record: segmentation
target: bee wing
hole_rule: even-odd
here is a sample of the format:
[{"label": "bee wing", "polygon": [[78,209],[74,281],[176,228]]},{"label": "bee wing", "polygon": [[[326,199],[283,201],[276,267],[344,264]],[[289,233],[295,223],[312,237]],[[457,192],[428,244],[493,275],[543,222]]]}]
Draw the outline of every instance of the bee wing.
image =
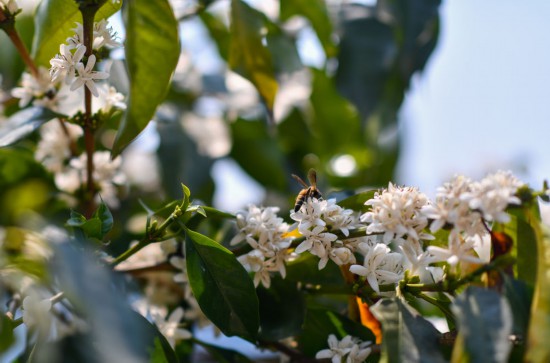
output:
[{"label": "bee wing", "polygon": [[311,168],[308,173],[308,179],[310,183],[313,187],[316,187],[317,185],[317,176],[316,171],[312,168]]},{"label": "bee wing", "polygon": [[305,188],[309,188],[309,186],[298,176],[294,174],[292,174],[292,177],[296,180]]}]

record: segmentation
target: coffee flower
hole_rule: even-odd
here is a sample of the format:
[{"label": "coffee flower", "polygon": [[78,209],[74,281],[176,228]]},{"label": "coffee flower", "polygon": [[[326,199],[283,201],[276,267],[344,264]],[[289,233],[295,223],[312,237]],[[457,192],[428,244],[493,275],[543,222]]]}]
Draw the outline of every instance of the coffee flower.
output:
[{"label": "coffee flower", "polygon": [[352,265],[349,270],[355,274],[365,277],[372,289],[378,293],[380,293],[379,285],[396,283],[402,279],[403,269],[403,258],[400,253],[392,252],[386,245],[381,243],[362,251],[365,255],[363,265]]},{"label": "coffee flower", "polygon": [[434,237],[421,231],[428,225],[428,219],[419,211],[429,203],[428,199],[424,194],[419,192],[416,188],[408,187],[400,187],[389,183],[389,187],[380,193],[376,193],[373,199],[368,200],[365,204],[372,207],[371,211],[366,213],[361,216],[361,221],[367,223],[367,233],[383,233],[383,243],[389,244],[393,240],[400,242],[404,242],[406,238],[410,238],[416,241],[430,239]]}]

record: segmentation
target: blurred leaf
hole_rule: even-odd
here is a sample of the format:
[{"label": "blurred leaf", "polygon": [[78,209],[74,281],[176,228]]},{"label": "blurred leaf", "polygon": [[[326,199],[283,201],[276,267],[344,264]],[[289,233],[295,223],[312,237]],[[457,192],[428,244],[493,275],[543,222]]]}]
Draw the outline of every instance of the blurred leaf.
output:
[{"label": "blurred leaf", "polygon": [[278,25],[270,21],[267,21],[268,27],[266,38],[267,46],[272,56],[274,70],[277,74],[282,73],[291,73],[300,70],[304,67],[302,63],[294,40],[287,36]]},{"label": "blurred leaf", "polygon": [[320,42],[328,59],[336,55],[336,47],[333,42],[332,25],[327,10],[325,2],[321,0],[280,0],[280,17],[282,21],[285,21],[296,15],[301,15],[308,19]]},{"label": "blurred leaf", "polygon": [[355,109],[349,102],[339,95],[332,80],[322,71],[312,69],[313,77],[312,93],[310,99],[314,113],[312,128],[319,139],[318,150],[321,155],[332,156],[337,153],[345,152],[356,145],[364,145],[358,114]]},{"label": "blurred leaf", "polygon": [[527,331],[529,322],[530,312],[533,296],[533,288],[528,285],[524,281],[512,279],[505,275],[504,280],[504,295],[508,301],[513,312],[514,324],[513,329],[513,333],[523,337],[527,336]]},{"label": "blurred leaf", "polygon": [[347,335],[351,335],[365,341],[375,341],[375,337],[369,329],[341,315],[329,310],[316,308],[309,308],[306,312],[306,318],[302,329],[302,333],[298,336],[298,343],[301,351],[308,356],[314,357],[317,352],[323,349],[326,349],[328,345],[327,341],[330,334],[335,334],[340,340]]},{"label": "blurred leaf", "polygon": [[287,173],[285,167],[285,161],[281,152],[275,140],[268,135],[265,125],[258,121],[248,121],[239,119],[231,124],[233,139],[233,147],[230,154],[246,172],[264,186],[282,191],[287,189]]},{"label": "blurred leaf", "polygon": [[[98,355],[86,355],[92,358],[94,362],[148,362],[155,351],[156,340],[162,344],[167,363],[177,362],[175,355],[168,343],[155,327],[143,317],[131,309],[127,302],[126,288],[122,288],[124,284],[124,279],[98,263],[93,251],[88,251],[81,246],[77,247],[65,241],[55,241],[52,245],[56,248],[52,265],[52,270],[56,282],[74,308],[92,322],[88,333],[93,344],[97,349]],[[79,362],[83,360],[73,360]]]},{"label": "blurred leaf", "polygon": [[13,324],[12,320],[2,313],[0,316],[0,358],[2,353],[9,349],[15,341],[15,338],[13,332]]},{"label": "blurred leaf", "polygon": [[445,361],[438,345],[438,341],[440,334],[434,326],[400,300],[395,299],[383,299],[371,307],[371,311],[381,323],[383,332],[381,359],[380,363],[389,362],[423,362],[430,363],[445,362]]},{"label": "blurred leaf", "polygon": [[452,362],[507,362],[511,347],[510,336],[512,329],[512,312],[507,301],[495,291],[474,287],[469,287],[456,299],[453,307],[457,320],[460,339],[455,344],[455,350],[453,350]]},{"label": "blurred leaf", "polygon": [[526,215],[522,209],[511,209],[509,212],[511,219],[507,224],[495,223],[493,230],[496,232],[501,232],[505,233],[513,239],[512,256],[516,256],[516,264],[513,266],[516,271],[518,279],[526,282],[534,286],[536,281],[537,267],[533,262],[533,256],[537,256],[537,238],[535,230],[526,217]]},{"label": "blurred leaf", "polygon": [[[16,84],[26,67],[19,53],[4,31],[0,31],[0,49],[2,49],[0,60],[0,74],[2,74],[2,88],[5,90],[10,89],[16,86]],[[20,37],[27,48],[30,49],[34,33],[34,16],[24,12],[18,14],[15,24],[16,29]],[[4,112],[9,111],[5,109]]]},{"label": "blurred leaf", "polygon": [[550,336],[550,274],[548,273],[550,270],[550,231],[548,227],[541,222],[537,203],[532,203],[531,208],[524,208],[526,219],[535,232],[537,244],[536,264],[537,268],[535,289],[531,309],[531,314],[526,345],[526,362],[546,362],[550,361],[550,347],[547,342],[546,337]]},{"label": "blurred leaf", "polygon": [[223,59],[227,61],[229,56],[230,35],[229,31],[221,19],[214,15],[208,12],[204,11],[199,14],[200,18],[206,27],[211,37],[214,41],[217,46],[219,54]]},{"label": "blurred leaf", "polygon": [[208,218],[213,217],[222,218],[233,219],[237,217],[233,214],[221,211],[212,207],[205,206],[201,206],[206,213]]},{"label": "blurred leaf", "polygon": [[269,112],[272,112],[277,90],[277,83],[274,77],[274,73],[271,56],[268,50],[264,45],[262,31],[265,25],[265,15],[262,13],[252,8],[242,0],[231,0],[231,29],[230,27],[231,39],[229,53],[229,64],[230,68],[247,79],[255,86],[263,100]]},{"label": "blurred leaf", "polygon": [[284,339],[297,334],[301,329],[305,316],[305,303],[303,293],[297,289],[297,283],[277,277],[271,279],[271,285],[268,290],[262,286],[258,287],[257,291],[260,307],[260,338],[264,340],[273,341]]},{"label": "blurred leaf", "polygon": [[118,155],[147,125],[154,115],[158,105],[163,101],[167,93],[171,76],[175,69],[180,55],[180,43],[178,33],[178,25],[171,7],[167,0],[150,1],[146,0],[134,0],[128,2],[125,11],[126,38],[125,43],[126,58],[131,86],[126,114],[119,128],[113,149],[113,156]]},{"label": "blurred leaf", "polygon": [[0,129],[0,147],[4,147],[14,143],[31,133],[44,123],[56,117],[65,117],[65,116],[54,112],[49,109],[41,107],[31,107],[22,110],[14,114],[1,124]]},{"label": "blurred leaf", "polygon": [[363,213],[367,212],[370,208],[370,206],[365,206],[365,202],[371,199],[373,199],[375,194],[378,190],[369,190],[367,191],[361,192],[340,201],[337,204],[341,206],[342,208],[351,209],[355,211],[359,211]]},{"label": "blurred leaf", "polygon": [[[50,59],[54,57],[59,51],[59,45],[65,43],[67,38],[75,34],[71,29],[75,28],[77,22],[82,23],[82,18],[77,3],[73,0],[42,0],[37,8],[35,18],[35,35],[32,50],[32,54],[36,64],[48,68]],[[106,1],[104,5],[99,9],[95,17],[95,21],[108,18],[121,8],[122,2],[115,4],[111,1]]]},{"label": "blurred leaf", "polygon": [[242,354],[237,351],[230,349],[224,348],[203,342],[199,340],[196,340],[197,344],[201,345],[210,355],[216,362],[223,363],[251,363],[252,361]]},{"label": "blurred leaf", "polygon": [[258,334],[259,322],[259,314],[258,299],[251,279],[246,271],[231,252],[216,242],[205,236],[190,230],[186,230],[187,235],[186,244],[186,254],[187,268],[190,284],[200,306],[205,315],[227,336],[232,336],[236,335],[253,342]]}]

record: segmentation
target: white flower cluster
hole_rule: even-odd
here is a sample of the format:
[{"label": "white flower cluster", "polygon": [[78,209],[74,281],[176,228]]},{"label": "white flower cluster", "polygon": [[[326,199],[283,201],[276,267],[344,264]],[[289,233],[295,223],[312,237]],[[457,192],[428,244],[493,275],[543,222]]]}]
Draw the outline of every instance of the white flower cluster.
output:
[{"label": "white flower cluster", "polygon": [[364,342],[357,338],[348,335],[339,341],[334,334],[329,334],[328,341],[329,348],[317,352],[315,359],[330,359],[334,363],[340,363],[345,361],[347,363],[361,363],[365,361],[372,352],[372,347],[371,349],[372,342],[368,341]]},{"label": "white flower cluster", "polygon": [[[95,97],[100,96],[95,82],[109,77],[109,73],[105,71],[95,71],[94,68],[97,60],[95,54],[90,54],[87,58],[85,65],[83,59],[87,49],[83,42],[83,26],[79,23],[75,23],[78,25],[72,30],[76,33],[71,37],[67,38],[67,44],[60,44],[60,53],[50,60],[50,76],[53,83],[64,81],[65,84],[70,85],[70,90],[73,91],[85,85]],[[107,21],[103,19],[99,22],[93,24],[93,41],[92,46],[93,50],[98,50],[105,46],[110,47],[120,46],[121,44],[115,40],[116,36],[111,27],[109,27]]]},{"label": "white flower cluster", "polygon": [[472,263],[483,263],[482,255],[489,255],[480,251],[489,248],[490,238],[486,229],[485,221],[507,223],[510,218],[506,211],[507,206],[520,204],[522,202],[515,195],[519,187],[524,184],[509,172],[500,171],[489,175],[477,183],[462,176],[457,176],[437,190],[436,203],[423,208],[423,213],[433,221],[430,226],[430,230],[434,232],[446,225],[450,226],[451,230],[449,235],[447,248],[435,246],[430,246],[426,249],[435,262],[446,261],[450,266],[452,271],[456,272],[459,262]]},{"label": "white flower cluster", "polygon": [[22,75],[21,83],[20,87],[16,87],[11,90],[11,95],[14,97],[19,99],[19,107],[22,108],[28,105],[32,101],[33,105],[47,107],[53,109],[57,109],[57,101],[55,85],[51,82],[47,68],[39,67],[37,76],[35,76],[29,73],[25,72]]},{"label": "white flower cluster", "polygon": [[339,239],[337,235],[332,232],[338,231],[345,236],[349,236],[349,231],[358,228],[360,225],[358,219],[352,210],[345,209],[336,204],[335,199],[323,200],[319,200],[315,198],[308,198],[303,204],[298,212],[291,212],[290,217],[297,222],[291,229],[297,228],[300,233],[305,239],[301,244],[297,246],[295,252],[299,254],[308,251],[312,254],[320,258],[318,268],[323,269],[326,265],[329,259],[333,261],[338,265],[352,264],[356,262],[354,253],[358,244],[356,239]]},{"label": "white flower cluster", "polygon": [[290,256],[287,250],[291,243],[291,239],[285,236],[289,229],[289,226],[283,222],[283,219],[277,216],[278,208],[274,207],[258,207],[250,204],[247,211],[242,211],[237,214],[237,226],[240,232],[231,240],[230,245],[236,245],[244,240],[252,247],[251,251],[243,255],[238,258],[239,262],[250,271],[254,272],[254,278],[253,280],[256,287],[261,282],[264,287],[269,288],[271,283],[270,272],[279,272],[284,279],[286,275],[285,263]]},{"label": "white flower cluster", "polygon": [[[414,188],[393,186],[390,182],[389,187],[364,204],[372,207],[370,211],[361,216],[361,220],[367,224],[367,234],[381,234],[383,243],[375,244],[361,243],[359,250],[366,256],[362,265],[352,265],[349,271],[364,277],[375,291],[379,292],[379,284],[398,283],[404,270],[408,270],[413,275],[419,276],[422,281],[439,281],[444,275],[445,270],[430,265],[436,262],[447,262],[449,272],[456,273],[460,264],[480,264],[487,261],[490,253],[490,238],[484,221],[509,222],[509,215],[505,212],[508,205],[519,204],[520,200],[514,195],[523,184],[509,172],[500,171],[488,176],[479,182],[475,182],[463,176],[458,176],[438,189],[435,203],[430,202],[426,196]],[[431,219],[430,230],[435,232],[444,227],[451,229],[447,247],[433,246],[424,247],[424,241],[435,239],[432,235],[424,232]],[[394,253],[388,246],[390,242],[394,247]]]}]

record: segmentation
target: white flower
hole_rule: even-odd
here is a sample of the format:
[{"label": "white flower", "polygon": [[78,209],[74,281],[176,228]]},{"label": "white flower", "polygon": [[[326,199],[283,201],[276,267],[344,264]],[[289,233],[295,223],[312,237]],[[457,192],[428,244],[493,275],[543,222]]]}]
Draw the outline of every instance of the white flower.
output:
[{"label": "white flower", "polygon": [[181,340],[189,339],[193,336],[189,331],[180,327],[180,322],[184,315],[184,308],[178,307],[167,317],[167,309],[163,308],[155,309],[151,311],[151,316],[160,333],[165,337],[172,348],[175,348],[176,343]]},{"label": "white flower", "polygon": [[[113,47],[118,47],[122,45],[115,40],[117,36],[116,32],[114,32],[112,27],[108,27],[108,22],[104,18],[100,21],[94,23],[93,28],[93,38],[92,49],[97,50],[104,46]],[[69,49],[77,48],[77,47],[83,44],[83,27],[81,23],[76,22],[76,27],[72,29],[74,31],[75,35],[66,39]]]},{"label": "white flower", "polygon": [[34,157],[38,161],[42,162],[45,168],[49,171],[54,173],[62,171],[66,162],[71,156],[71,151],[70,147],[71,143],[76,141],[83,133],[82,128],[76,125],[68,123],[64,123],[67,133],[63,129],[58,120],[53,120],[41,126],[40,131],[41,138],[37,146]]},{"label": "white flower", "polygon": [[16,1],[14,0],[0,0],[0,7],[3,11],[8,13],[12,15],[16,14],[20,9]]},{"label": "white flower", "polygon": [[261,245],[268,241],[275,241],[286,240],[281,236],[288,231],[288,225],[282,221],[284,220],[276,215],[280,208],[274,207],[258,207],[250,204],[247,211],[237,213],[237,226],[240,230],[238,234],[230,241],[230,245],[235,245],[246,239],[247,237],[255,240]]},{"label": "white flower", "polygon": [[472,192],[474,184],[470,179],[461,175],[457,175],[450,181],[437,189],[436,203],[424,206],[421,211],[427,218],[434,219],[429,229],[433,232],[437,231],[447,224],[450,224],[457,233],[464,232],[468,235],[473,235],[484,232],[484,228],[479,213],[474,212],[470,209],[468,200],[464,197]]},{"label": "white flower", "polygon": [[448,248],[444,248],[436,246],[428,246],[427,251],[432,257],[434,262],[447,262],[450,266],[452,271],[456,271],[459,263],[462,262],[477,264],[482,264],[483,260],[476,256],[474,251],[475,239],[469,238],[464,239],[459,235],[454,235],[453,237],[449,237],[449,243]]},{"label": "white flower", "polygon": [[53,317],[50,313],[52,306],[50,299],[42,299],[35,295],[29,295],[23,299],[23,321],[29,329],[37,329],[43,333],[49,333],[53,321]]},{"label": "white flower", "polygon": [[[126,182],[126,176],[120,171],[121,161],[120,157],[111,160],[109,151],[96,151],[93,156],[94,168],[93,178],[98,188],[98,202],[100,197],[108,206],[116,208],[120,205],[117,196],[117,186],[123,186]],[[70,162],[70,166],[62,172],[55,175],[55,182],[57,187],[61,190],[69,193],[73,193],[79,188],[87,183],[87,155],[84,153],[77,158],[73,158]]]},{"label": "white flower", "polygon": [[326,223],[328,227],[331,231],[340,230],[345,237],[349,236],[349,231],[358,227],[359,225],[357,218],[354,211],[350,209],[345,209],[336,204],[336,199],[330,199],[325,202],[326,204],[322,214],[322,220]]},{"label": "white flower", "polygon": [[383,233],[383,239],[384,243],[388,244],[394,239],[400,242],[404,241],[406,236],[415,240],[430,239],[430,235],[420,232],[428,225],[428,220],[424,215],[420,213],[421,208],[428,204],[429,200],[424,194],[419,192],[416,188],[395,186],[390,182],[388,188],[380,193],[376,193],[374,198],[367,201],[365,204],[372,207],[371,211],[366,213],[361,216],[361,221],[368,223],[367,230],[367,234],[376,233]]},{"label": "white flower", "polygon": [[505,211],[508,205],[512,204],[517,205],[521,204],[521,200],[515,196],[518,189],[525,184],[520,181],[509,171],[500,171],[487,176],[478,183],[475,184],[473,192],[463,197],[469,201],[470,208],[481,211],[485,220],[505,223],[509,222],[510,217]]},{"label": "white flower", "polygon": [[325,349],[318,352],[315,357],[317,359],[330,359],[334,363],[341,363],[345,357],[347,363],[362,363],[370,354],[372,349],[369,346],[373,343],[369,341],[363,342],[357,338],[348,335],[339,341],[334,334],[329,334],[328,341],[329,349]]},{"label": "white flower", "polygon": [[49,72],[50,72],[51,81],[54,83],[64,78],[65,84],[70,85],[74,81],[76,68],[77,64],[81,63],[81,61],[86,51],[86,47],[83,45],[78,45],[73,55],[70,47],[64,44],[60,44],[60,53],[55,55],[55,57],[50,60],[51,67]]},{"label": "white flower", "polygon": [[33,98],[35,99],[35,104],[38,99],[43,99],[45,106],[49,106],[54,101],[55,89],[50,81],[48,70],[40,66],[39,71],[38,78],[36,78],[32,75],[28,73],[23,73],[20,87],[13,88],[11,92],[12,96],[19,99],[19,107],[23,108],[30,103]]},{"label": "white flower", "polygon": [[300,233],[304,234],[304,231],[313,229],[318,226],[326,227],[326,222],[322,218],[322,214],[325,209],[327,205],[327,200],[319,200],[315,198],[308,198],[303,204],[299,211],[295,212],[291,211],[290,217],[298,223],[298,229]]},{"label": "white flower", "polygon": [[378,244],[367,250],[364,259],[363,265],[352,265],[349,270],[353,273],[365,277],[373,290],[379,293],[380,292],[379,285],[397,283],[402,277],[403,270],[401,254],[392,252],[385,244]]},{"label": "white flower", "polygon": [[78,74],[73,82],[70,87],[71,91],[73,91],[85,85],[91,92],[97,98],[99,95],[97,88],[94,81],[97,80],[105,79],[109,77],[109,73],[100,71],[93,71],[96,62],[96,58],[93,54],[88,57],[87,63],[85,68],[82,62],[76,64],[76,70]]},{"label": "white flower", "polygon": [[105,104],[102,108],[101,111],[105,113],[109,113],[114,107],[121,110],[126,110],[126,105],[124,102],[125,96],[117,91],[115,87],[109,86],[105,92],[103,86],[100,90],[105,93]]},{"label": "white flower", "polygon": [[332,242],[337,241],[337,235],[327,232],[324,227],[318,225],[313,228],[313,230],[305,230],[303,233],[305,240],[296,248],[295,252],[299,254],[308,251],[312,254],[320,258],[318,268],[323,269],[328,261],[330,251],[332,247]]}]

